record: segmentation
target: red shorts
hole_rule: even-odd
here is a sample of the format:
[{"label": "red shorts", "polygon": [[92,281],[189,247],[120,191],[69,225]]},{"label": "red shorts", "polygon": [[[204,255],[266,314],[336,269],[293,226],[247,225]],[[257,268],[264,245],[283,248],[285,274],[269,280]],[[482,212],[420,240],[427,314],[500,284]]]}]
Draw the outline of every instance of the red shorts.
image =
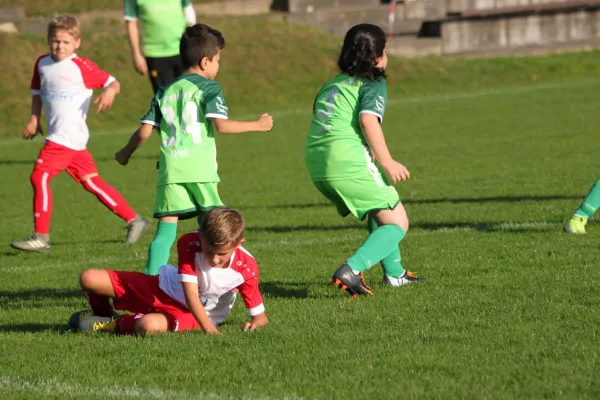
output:
[{"label": "red shorts", "polygon": [[167,318],[168,324],[168,329],[175,332],[189,330],[202,329],[191,312],[186,308],[173,299],[160,289],[158,276],[149,275],[139,272],[131,272],[107,270],[116,296],[113,302],[116,309],[142,314],[155,313],[163,314]]},{"label": "red shorts", "polygon": [[80,183],[83,176],[91,174],[97,174],[98,172],[93,159],[87,149],[81,150],[73,150],[69,148],[50,141],[46,141],[38,156],[34,169],[39,171],[48,173],[50,179],[54,177],[64,170],[76,181]]}]

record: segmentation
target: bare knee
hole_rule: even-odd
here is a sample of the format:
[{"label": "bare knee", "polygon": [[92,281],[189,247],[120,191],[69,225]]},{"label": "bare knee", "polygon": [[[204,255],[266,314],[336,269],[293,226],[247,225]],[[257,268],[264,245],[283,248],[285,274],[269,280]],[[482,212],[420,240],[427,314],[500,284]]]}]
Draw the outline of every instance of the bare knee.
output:
[{"label": "bare knee", "polygon": [[90,293],[95,294],[108,296],[113,297],[115,296],[111,281],[108,273],[106,270],[94,269],[86,269],[81,273],[80,278],[80,285],[83,290]]},{"label": "bare knee", "polygon": [[149,314],[142,317],[136,321],[135,330],[138,335],[149,335],[159,333],[163,333],[167,332],[168,328],[166,319],[163,315],[157,314]]}]

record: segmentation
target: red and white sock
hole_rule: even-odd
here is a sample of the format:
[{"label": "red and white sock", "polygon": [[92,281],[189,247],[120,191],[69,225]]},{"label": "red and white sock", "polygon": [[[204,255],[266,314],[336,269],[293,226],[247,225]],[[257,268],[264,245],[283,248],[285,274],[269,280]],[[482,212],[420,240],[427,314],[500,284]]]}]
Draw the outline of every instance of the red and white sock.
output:
[{"label": "red and white sock", "polygon": [[136,333],[135,327],[137,320],[141,318],[144,314],[139,313],[134,315],[132,314],[125,314],[118,317],[115,322],[116,324],[116,331],[121,334],[128,335],[135,335]]},{"label": "red and white sock", "polygon": [[39,234],[49,234],[49,230],[52,211],[52,194],[50,188],[50,182],[52,178],[47,171],[45,172],[35,169],[30,176],[30,181],[32,185],[34,193],[33,206],[35,232]]},{"label": "red and white sock", "polygon": [[128,223],[132,222],[136,216],[135,212],[117,190],[101,179],[101,176],[95,176],[86,180],[82,183],[85,189],[96,196],[104,205]]}]

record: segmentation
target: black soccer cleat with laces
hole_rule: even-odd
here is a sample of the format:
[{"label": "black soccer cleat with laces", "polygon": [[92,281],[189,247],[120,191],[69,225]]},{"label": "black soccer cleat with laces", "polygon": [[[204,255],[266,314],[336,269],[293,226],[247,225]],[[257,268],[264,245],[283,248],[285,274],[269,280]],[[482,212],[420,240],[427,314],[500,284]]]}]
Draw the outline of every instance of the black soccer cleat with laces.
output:
[{"label": "black soccer cleat with laces", "polygon": [[362,272],[357,275],[353,272],[349,265],[343,263],[335,272],[332,277],[332,283],[340,288],[340,289],[345,290],[354,298],[356,298],[360,295],[374,295],[371,288],[364,280]]}]

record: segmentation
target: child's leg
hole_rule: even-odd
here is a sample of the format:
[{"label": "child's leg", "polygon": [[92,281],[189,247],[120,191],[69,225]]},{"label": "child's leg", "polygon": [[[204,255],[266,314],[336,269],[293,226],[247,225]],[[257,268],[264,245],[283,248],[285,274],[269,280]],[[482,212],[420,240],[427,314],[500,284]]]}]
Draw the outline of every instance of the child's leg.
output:
[{"label": "child's leg", "polygon": [[[383,266],[384,276],[390,276],[396,278],[400,277],[404,273],[404,269],[401,263],[401,254],[399,246],[396,246],[388,256],[381,260],[382,268]],[[370,213],[368,219],[369,232],[371,233],[380,227],[379,226],[376,221]]]},{"label": "child's leg", "polygon": [[142,314],[141,313],[135,314],[125,314],[118,317],[115,321],[115,331],[120,334],[129,335],[141,335],[143,336],[158,333],[166,333],[169,329],[169,323],[166,316],[160,313],[152,312],[154,313]]},{"label": "child's leg", "polygon": [[168,263],[171,248],[176,238],[178,217],[176,216],[166,216],[164,217],[159,217],[159,221],[156,233],[152,242],[148,250],[148,259],[145,268],[145,273],[151,275],[156,275],[160,267]]},{"label": "child's leg", "polygon": [[589,218],[595,213],[600,206],[600,179],[594,183],[586,197],[583,201],[579,208],[575,212],[575,214],[581,216]]},{"label": "child's leg", "polygon": [[52,142],[47,142],[40,151],[33,171],[30,177],[30,181],[34,191],[33,209],[34,215],[35,233],[39,235],[49,235],[49,230],[52,211],[52,194],[50,186],[50,181],[62,171],[66,169],[71,162],[75,154],[75,151]]},{"label": "child's leg", "polygon": [[370,234],[360,247],[346,262],[355,273],[363,272],[370,268],[374,265],[387,258],[389,260],[394,257],[394,253],[399,252],[398,247],[399,242],[403,239],[408,229],[408,218],[402,204],[400,203],[392,210],[379,210],[371,213],[380,226]]},{"label": "child's leg", "polygon": [[80,285],[94,315],[104,317],[112,317],[114,314],[114,310],[110,302],[110,298],[116,297],[115,292],[107,270],[91,269],[87,269],[82,272],[80,276]]},{"label": "child's leg", "polygon": [[96,173],[81,176],[81,184],[86,190],[94,195],[110,210],[129,224],[133,222],[137,214],[126,201],[119,192],[107,183]]}]

